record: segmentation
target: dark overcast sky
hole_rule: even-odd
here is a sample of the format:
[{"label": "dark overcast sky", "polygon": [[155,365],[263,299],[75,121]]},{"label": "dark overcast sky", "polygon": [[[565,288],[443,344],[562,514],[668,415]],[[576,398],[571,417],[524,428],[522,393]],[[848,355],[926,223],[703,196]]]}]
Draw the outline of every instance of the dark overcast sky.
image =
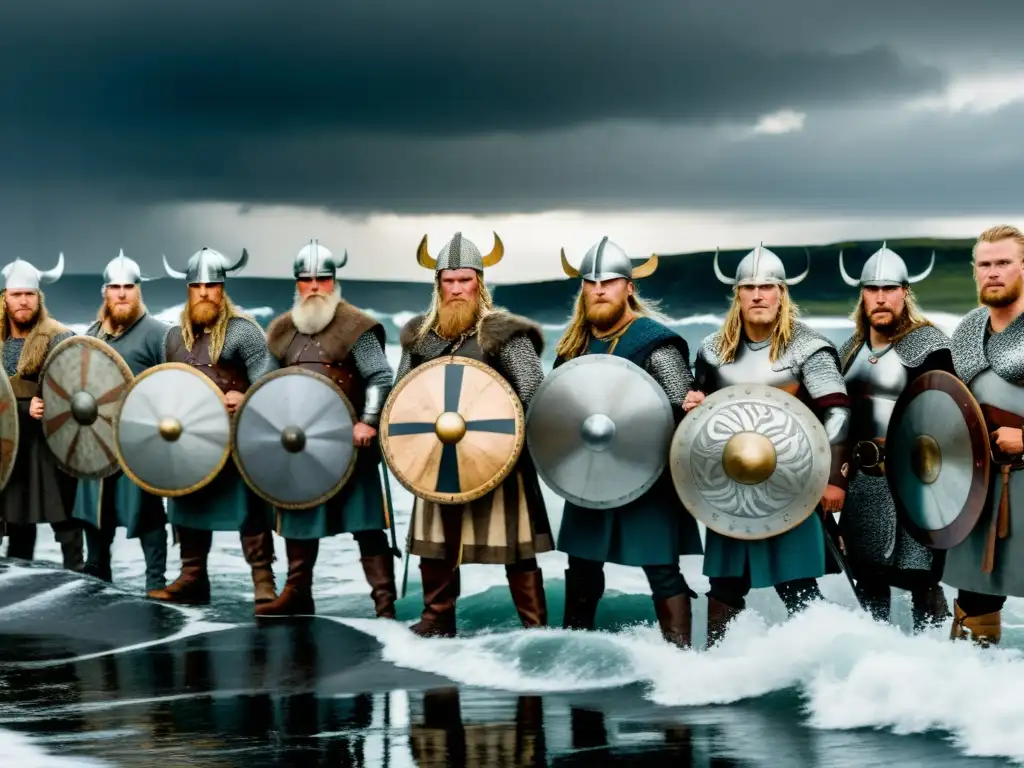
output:
[{"label": "dark overcast sky", "polygon": [[[399,0],[389,2],[193,0],[163,2],[131,0],[36,0],[0,6],[0,104],[0,224],[8,250],[114,249],[113,240],[187,250],[176,222],[153,214],[150,205],[211,202],[311,206],[346,214],[531,213],[554,209],[615,211],[654,209],[778,212],[780,216],[904,214],[908,216],[1013,215],[1022,209],[1024,89],[1023,3],[1017,2],[774,0],[519,0],[506,2]],[[801,129],[776,135],[753,132],[760,117],[782,110],[803,113]],[[945,109],[951,94],[986,99],[978,109]]]}]

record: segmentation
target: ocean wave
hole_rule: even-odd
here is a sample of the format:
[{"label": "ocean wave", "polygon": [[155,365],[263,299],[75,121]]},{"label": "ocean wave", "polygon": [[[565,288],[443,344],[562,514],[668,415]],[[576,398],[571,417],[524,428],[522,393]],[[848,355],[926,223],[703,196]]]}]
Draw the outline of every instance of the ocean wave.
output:
[{"label": "ocean wave", "polygon": [[[524,693],[580,692],[643,684],[649,701],[665,707],[694,707],[737,703],[785,690],[796,690],[803,700],[807,725],[823,730],[884,729],[898,735],[943,731],[956,748],[968,756],[1006,758],[1024,765],[1024,729],[1017,727],[1024,715],[1024,702],[1017,694],[1024,689],[1024,658],[1020,651],[1002,648],[982,649],[970,643],[950,643],[947,626],[914,636],[893,626],[875,622],[862,612],[830,603],[816,604],[794,618],[770,626],[753,610],[742,613],[715,649],[683,651],[666,644],[654,625],[637,626],[617,633],[535,629],[440,640],[412,637],[403,624],[352,619],[338,620],[375,636],[384,645],[383,658],[401,667],[437,673],[467,685]],[[985,706],[978,706],[973,692],[984,692]]]},{"label": "ocean wave", "polygon": [[3,757],[3,764],[23,768],[106,768],[110,763],[90,758],[78,757],[63,757],[49,754],[35,741],[17,732],[0,728],[0,753]]}]

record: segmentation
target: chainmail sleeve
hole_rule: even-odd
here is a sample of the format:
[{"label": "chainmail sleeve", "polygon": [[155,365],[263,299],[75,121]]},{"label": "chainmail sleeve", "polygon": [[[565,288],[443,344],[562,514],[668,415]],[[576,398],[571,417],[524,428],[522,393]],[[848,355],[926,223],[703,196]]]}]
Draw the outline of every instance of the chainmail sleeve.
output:
[{"label": "chainmail sleeve", "polygon": [[252,321],[242,318],[232,318],[227,329],[221,357],[239,362],[245,366],[249,383],[254,383],[268,373],[278,369],[280,365],[270,352],[265,335],[261,328]]},{"label": "chainmail sleeve", "polygon": [[688,363],[679,348],[671,344],[666,344],[651,351],[644,364],[644,368],[658,383],[665,391],[670,401],[677,424],[683,417],[682,404],[687,394],[693,388],[694,380]]},{"label": "chainmail sleeve", "polygon": [[848,443],[851,417],[851,403],[847,391],[845,380],[840,372],[834,350],[825,348],[809,356],[801,368],[801,376],[803,384],[815,406],[832,448],[832,468],[829,484],[845,489],[847,485],[848,457],[850,447]]},{"label": "chainmail sleeve", "polygon": [[360,420],[370,426],[377,426],[383,405],[392,387],[393,371],[379,340],[373,330],[368,330],[361,335],[352,347],[351,354],[355,364],[366,385],[365,405]]},{"label": "chainmail sleeve", "polygon": [[394,383],[396,386],[400,380],[412,370],[412,355],[409,349],[403,348],[402,353],[396,373]]},{"label": "chainmail sleeve", "polygon": [[544,377],[543,369],[540,359],[532,342],[526,335],[516,335],[503,345],[500,352],[500,364],[503,372],[517,393],[524,408],[528,409],[532,398],[536,393]]}]

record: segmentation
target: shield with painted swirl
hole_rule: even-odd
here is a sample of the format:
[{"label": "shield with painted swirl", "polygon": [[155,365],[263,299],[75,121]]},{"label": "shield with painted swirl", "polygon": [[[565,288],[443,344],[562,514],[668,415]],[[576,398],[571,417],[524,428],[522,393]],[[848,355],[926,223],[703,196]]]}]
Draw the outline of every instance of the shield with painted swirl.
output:
[{"label": "shield with painted swirl", "polygon": [[91,336],[75,335],[58,344],[47,357],[40,375],[40,396],[44,402],[43,432],[49,449],[64,472],[81,479],[100,479],[116,473],[119,468],[114,441],[114,423],[119,406],[134,377],[126,362],[109,344]]},{"label": "shield with painted swirl", "polygon": [[223,394],[213,381],[196,368],[183,363],[169,362],[147,369],[137,376],[125,395],[115,422],[114,442],[119,463],[125,474],[137,485],[155,496],[176,497],[199,491],[215,479],[230,457],[231,425]]},{"label": "shield with painted swirl", "polygon": [[476,500],[496,488],[510,475],[518,460],[525,442],[525,420],[523,407],[514,389],[496,370],[477,360],[458,356],[446,356],[422,364],[403,377],[390,394],[382,412],[379,435],[385,462],[402,485],[418,498],[443,504],[461,504]]},{"label": "shield with painted swirl", "polygon": [[802,401],[782,390],[765,384],[731,385],[711,394],[681,422],[672,439],[669,461],[672,477],[678,495],[691,514],[710,529],[729,538],[749,540],[769,539],[796,527],[813,513],[827,487],[831,465],[831,449],[823,424]]},{"label": "shield with painted swirl", "polygon": [[[19,418],[16,398],[9,379],[6,375],[0,375],[0,435],[0,492],[7,484],[11,476],[16,459],[20,433]],[[3,531],[3,526],[0,522],[0,535]]]}]

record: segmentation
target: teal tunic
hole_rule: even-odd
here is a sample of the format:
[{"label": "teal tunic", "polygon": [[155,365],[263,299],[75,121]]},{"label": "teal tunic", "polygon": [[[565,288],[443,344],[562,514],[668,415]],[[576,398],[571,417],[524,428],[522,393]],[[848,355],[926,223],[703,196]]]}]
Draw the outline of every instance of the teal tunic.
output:
[{"label": "teal tunic", "polygon": [[826,552],[822,522],[818,517],[821,510],[817,509],[804,522],[787,532],[769,539],[750,541],[728,538],[710,529],[706,531],[706,551],[702,573],[709,577],[742,577],[748,568],[752,588],[770,587],[798,579],[819,578],[826,574]]},{"label": "teal tunic", "polygon": [[[675,491],[668,467],[648,492],[636,500],[618,508],[603,510],[583,508],[565,501],[557,546],[559,550],[571,556],[594,561],[632,566],[676,565],[681,555],[701,555],[702,546],[696,521],[684,507]],[[688,350],[685,341],[672,330],[649,318],[637,318],[618,340],[610,354],[624,357],[642,368],[651,352],[666,344],[674,345],[681,351],[684,360],[689,364]],[[594,339],[586,354],[608,354],[609,343]],[[682,416],[681,403],[672,403],[678,419]],[[564,362],[560,359],[555,364],[556,368]]]},{"label": "teal tunic", "polygon": [[274,519],[274,508],[249,489],[240,475],[234,462],[230,458],[219,475],[205,487],[193,493],[168,499],[167,506],[168,520],[174,525],[200,530],[215,531],[241,531],[253,533],[272,529]]},{"label": "teal tunic", "polygon": [[277,532],[283,537],[293,539],[319,539],[343,533],[354,533],[364,531],[378,531],[389,527],[385,508],[382,482],[378,462],[374,460],[374,452],[380,453],[375,442],[369,448],[357,449],[359,456],[353,475],[340,492],[327,502],[309,510],[277,510]]},{"label": "teal tunic", "polygon": [[[116,527],[125,527],[127,538],[136,538],[147,532],[166,525],[166,516],[161,498],[143,491],[119,470],[116,474],[102,480],[78,480],[73,516],[97,528],[109,524],[108,515],[113,515]],[[106,343],[119,352],[135,376],[163,362],[163,348],[164,340],[170,326],[158,320],[146,312],[132,325],[117,337],[106,334],[97,320],[85,333]]]}]

